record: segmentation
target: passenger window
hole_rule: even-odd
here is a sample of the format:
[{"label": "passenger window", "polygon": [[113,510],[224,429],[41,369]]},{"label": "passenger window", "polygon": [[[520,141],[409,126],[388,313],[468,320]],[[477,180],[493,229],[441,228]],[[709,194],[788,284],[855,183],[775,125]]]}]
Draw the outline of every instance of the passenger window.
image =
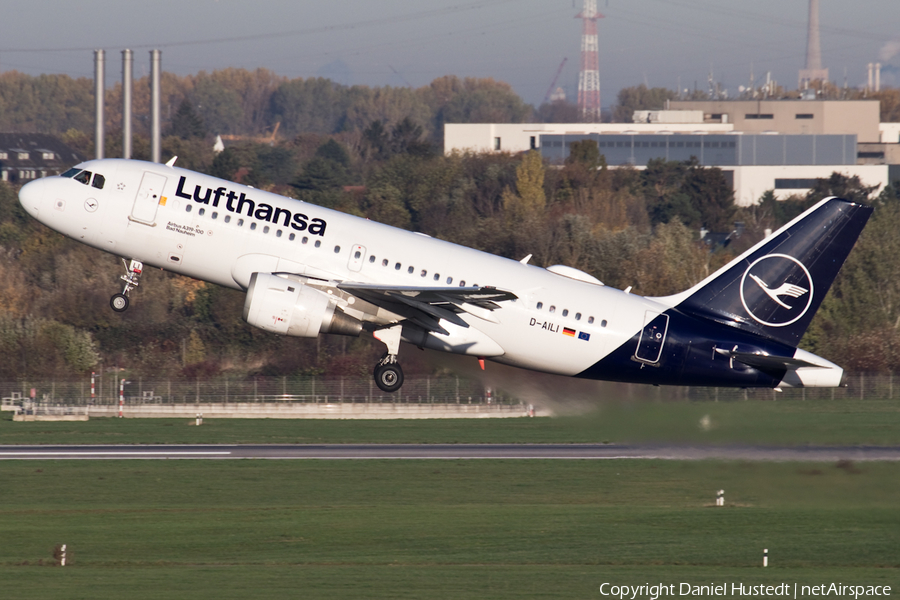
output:
[{"label": "passenger window", "polygon": [[563,317],[567,317],[569,312],[568,309],[563,309],[562,314]]},{"label": "passenger window", "polygon": [[186,209],[185,209],[187,213],[190,213],[192,210],[192,205],[188,204],[187,206],[186,204]]},{"label": "passenger window", "polygon": [[372,254],[369,258],[369,262],[372,263],[374,263],[376,259],[377,258],[373,255]]},{"label": "passenger window", "polygon": [[459,284],[460,287],[466,287],[466,284],[465,280],[461,280]]},{"label": "passenger window", "polygon": [[594,322],[594,317],[592,316],[591,315],[588,319],[588,323],[591,324],[595,323]]},{"label": "passenger window", "polygon": [[270,229],[270,227],[268,226],[264,226],[263,231],[265,234],[269,233]]},{"label": "passenger window", "polygon": [[321,241],[319,240],[317,240],[314,245],[317,248],[321,247]]},{"label": "passenger window", "polygon": [[423,269],[420,274],[420,276],[424,278],[425,277],[427,276],[427,270],[425,270]]},{"label": "passenger window", "polygon": [[408,268],[408,273],[411,274],[414,272],[414,268],[415,267],[411,266],[409,267]]},{"label": "passenger window", "polygon": [[198,212],[199,217],[200,216],[202,216],[205,214],[205,210],[204,208],[200,208]]},{"label": "passenger window", "polygon": [[542,302],[538,302],[536,305],[536,309],[538,310],[542,310],[543,306],[543,304]]},{"label": "passenger window", "polygon": [[237,223],[238,226],[241,227],[243,226],[244,222],[244,220],[243,219],[239,219]]},{"label": "passenger window", "polygon": [[433,278],[434,281],[439,281],[440,277],[441,276],[437,273],[436,272]]},{"label": "passenger window", "polygon": [[[257,223],[253,222],[250,225],[250,229],[253,230],[255,230],[257,226]],[[203,208],[202,210],[201,208],[201,214],[202,212]]]},{"label": "passenger window", "polygon": [[290,233],[289,237],[289,241],[294,241],[296,237],[294,233]]},{"label": "passenger window", "polygon": [[606,320],[602,320],[601,323],[601,327],[605,327],[604,328],[607,326],[607,322]]},{"label": "passenger window", "polygon": [[340,246],[335,246],[334,251],[336,254],[340,253]]},{"label": "passenger window", "polygon": [[276,237],[281,238],[283,233],[281,229],[277,230],[276,231]]},{"label": "passenger window", "polygon": [[448,277],[446,280],[446,284],[452,284],[453,279],[452,277]]},{"label": "passenger window", "polygon": [[231,217],[230,215],[226,215],[224,218],[224,222],[226,223],[230,223],[231,219]]},{"label": "passenger window", "polygon": [[576,313],[575,318],[576,321],[582,320],[581,319],[582,316],[581,313]]},{"label": "passenger window", "polygon": [[387,267],[389,263],[388,259],[383,259],[382,264],[383,267]]},{"label": "passenger window", "polygon": [[301,244],[307,244],[308,242],[308,237],[303,237],[301,242],[303,243]]},{"label": "passenger window", "polygon": [[398,271],[401,269],[401,263],[397,262],[395,265],[395,270],[399,270]]},{"label": "passenger window", "polygon": [[218,213],[214,211],[211,215],[211,218],[215,220],[216,218],[217,220]]},{"label": "passenger window", "polygon": [[550,314],[551,313],[555,313],[556,309],[555,305],[551,305],[549,309]]},{"label": "passenger window", "polygon": [[361,256],[361,252],[357,250],[354,255],[355,260],[356,259],[360,259],[362,255]]},{"label": "passenger window", "polygon": [[92,184],[93,187],[99,189],[103,189],[105,182],[105,177],[98,173],[94,176]]},{"label": "passenger window", "polygon": [[89,171],[83,171],[74,176],[75,180],[83,184],[87,185],[90,181],[92,173]]}]

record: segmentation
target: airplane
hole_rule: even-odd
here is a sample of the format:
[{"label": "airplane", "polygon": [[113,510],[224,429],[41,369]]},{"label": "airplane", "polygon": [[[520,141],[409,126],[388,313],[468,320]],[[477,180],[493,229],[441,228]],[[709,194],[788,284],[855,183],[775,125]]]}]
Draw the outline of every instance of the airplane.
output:
[{"label": "airplane", "polygon": [[688,290],[667,297],[644,297],[607,286],[591,275],[563,264],[544,268],[490,254],[174,166],[175,158],[164,164],[118,159],[84,161],[60,175],[31,181],[21,188],[18,199],[25,210],[43,224],[77,241],[121,257],[126,269],[122,290],[111,297],[112,310],[123,312],[147,265],[246,292],[243,317],[251,325],[281,335],[314,338],[321,334],[367,335],[385,344],[386,352],[373,368],[376,385],[387,393],[401,388],[404,376],[398,359],[401,341],[422,348],[477,357],[483,369],[485,360],[542,372],[591,379],[652,384],[754,388],[835,387],[842,384],[843,370],[836,364],[796,347],[872,212],[872,207],[832,197],[820,202]]}]

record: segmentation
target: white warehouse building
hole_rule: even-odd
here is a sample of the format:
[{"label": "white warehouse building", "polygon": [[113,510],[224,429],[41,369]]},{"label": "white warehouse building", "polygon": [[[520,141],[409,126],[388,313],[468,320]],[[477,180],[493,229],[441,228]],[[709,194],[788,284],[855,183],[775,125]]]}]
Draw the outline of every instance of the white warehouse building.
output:
[{"label": "white warehouse building", "polygon": [[784,135],[769,131],[753,134],[735,131],[732,123],[674,122],[659,123],[648,113],[646,122],[617,124],[445,124],[444,153],[456,151],[517,153],[532,150],[538,150],[549,164],[561,164],[568,155],[571,143],[587,139],[594,140],[610,168],[626,167],[644,168],[650,159],[687,160],[696,155],[701,165],[720,167],[732,185],[737,206],[755,205],[765,191],[772,190],[779,199],[808,192],[819,179],[826,179],[836,172],[849,177],[857,176],[864,185],[877,187],[876,192],[889,183],[889,164],[858,164],[857,135],[800,134]]}]

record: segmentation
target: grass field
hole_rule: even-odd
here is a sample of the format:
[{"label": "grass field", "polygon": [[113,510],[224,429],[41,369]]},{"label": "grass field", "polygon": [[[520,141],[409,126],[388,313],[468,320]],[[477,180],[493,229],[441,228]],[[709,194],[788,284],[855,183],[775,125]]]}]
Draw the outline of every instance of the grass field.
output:
[{"label": "grass field", "polygon": [[[900,586],[900,463],[829,464],[649,461],[135,461],[0,461],[0,600],[22,599],[455,598],[602,598],[600,584],[730,584],[833,583]],[[847,445],[897,445],[900,441],[900,402],[869,400],[761,402],[641,402],[607,404],[588,414],[558,418],[402,421],[208,420],[198,428],[185,419],[100,419],[76,423],[13,423],[5,413],[0,419],[0,444],[216,443],[430,443],[667,442],[696,444]],[[54,546],[67,543],[70,563],[64,568],[52,566]],[[725,489],[726,507],[712,507],[717,489]],[[770,567],[761,569],[763,547],[769,549]]]},{"label": "grass field", "polygon": [[[39,598],[600,598],[600,584],[689,583],[842,583],[900,585],[900,465],[892,463],[831,464],[629,461],[32,461],[0,463],[0,597],[11,600]],[[70,564],[63,568],[49,566],[55,544],[68,544]],[[711,506],[719,488],[726,489],[726,508]],[[761,569],[762,548],[769,548],[770,568]]]},{"label": "grass field", "polygon": [[655,402],[607,403],[586,414],[550,418],[395,420],[370,421],[343,420],[207,419],[202,427],[187,426],[193,419],[96,419],[86,422],[11,422],[11,413],[0,413],[0,444],[45,444],[260,443],[515,443],[638,442],[642,441],[711,444],[736,443],[780,445],[900,445],[900,400],[844,400],[717,402]]}]

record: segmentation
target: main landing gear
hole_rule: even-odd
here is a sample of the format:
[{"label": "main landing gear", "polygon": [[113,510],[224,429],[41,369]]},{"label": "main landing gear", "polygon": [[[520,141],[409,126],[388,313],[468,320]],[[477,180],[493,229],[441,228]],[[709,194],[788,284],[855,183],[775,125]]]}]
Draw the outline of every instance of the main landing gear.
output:
[{"label": "main landing gear", "polygon": [[378,330],[373,333],[373,337],[383,342],[387,347],[387,351],[375,366],[374,377],[376,385],[383,391],[389,393],[396,392],[402,386],[404,379],[403,373],[398,361],[399,347],[402,329],[402,325],[396,325],[389,328]]},{"label": "main landing gear", "polygon": [[125,282],[124,287],[122,292],[113,295],[110,300],[110,305],[113,310],[117,312],[124,312],[129,305],[128,293],[139,285],[139,281],[143,268],[142,262],[136,260],[132,260],[128,263],[122,262],[126,264],[126,274],[120,277]]}]

